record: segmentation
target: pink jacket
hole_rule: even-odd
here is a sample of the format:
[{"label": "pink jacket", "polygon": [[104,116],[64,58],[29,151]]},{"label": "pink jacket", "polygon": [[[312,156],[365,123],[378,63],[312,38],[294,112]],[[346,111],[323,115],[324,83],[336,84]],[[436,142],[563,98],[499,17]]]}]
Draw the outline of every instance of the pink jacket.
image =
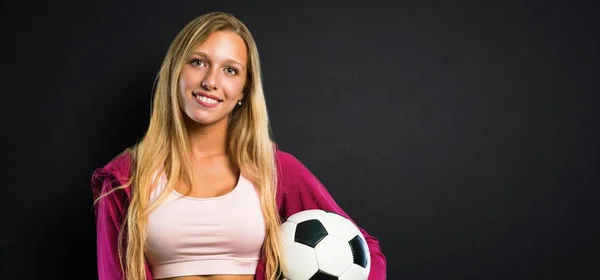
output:
[{"label": "pink jacket", "polygon": [[[323,185],[298,159],[288,153],[278,150],[276,154],[278,167],[278,189],[276,199],[282,221],[300,211],[311,209],[320,209],[338,213],[350,219],[346,213],[340,208]],[[97,259],[99,280],[119,280],[124,278],[120,267],[117,248],[117,240],[122,222],[123,223],[130,196],[130,188],[120,191],[116,191],[102,199],[94,208],[96,220],[97,246]],[[94,199],[118,185],[125,183],[129,176],[131,159],[129,154],[122,154],[101,168],[96,169],[93,173],[91,183]],[[369,280],[381,280],[386,279],[386,258],[382,253],[377,239],[361,228],[362,233],[367,241],[371,256],[371,267]],[[265,256],[263,255],[256,269],[255,279],[265,280]],[[153,280],[149,267],[146,261],[146,272],[148,280]]]}]

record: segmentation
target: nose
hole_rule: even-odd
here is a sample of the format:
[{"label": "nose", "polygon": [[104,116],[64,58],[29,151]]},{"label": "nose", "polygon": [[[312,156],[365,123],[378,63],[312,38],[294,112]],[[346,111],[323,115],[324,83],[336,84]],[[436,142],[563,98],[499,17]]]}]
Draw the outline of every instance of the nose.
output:
[{"label": "nose", "polygon": [[211,69],[212,70],[207,71],[205,78],[203,79],[201,83],[202,87],[206,90],[216,90],[217,88],[217,79],[215,71]]}]

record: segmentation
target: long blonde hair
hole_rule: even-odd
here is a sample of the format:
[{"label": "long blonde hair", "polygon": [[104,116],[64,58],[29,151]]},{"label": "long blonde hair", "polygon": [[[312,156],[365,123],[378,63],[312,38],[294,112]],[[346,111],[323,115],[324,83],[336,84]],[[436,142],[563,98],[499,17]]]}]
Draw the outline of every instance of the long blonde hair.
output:
[{"label": "long blonde hair", "polygon": [[[131,198],[122,232],[127,236],[119,236],[119,256],[125,255],[125,264],[121,258],[121,265],[127,280],[145,280],[145,244],[147,237],[147,223],[149,214],[166,196],[173,189],[176,182],[181,182],[190,187],[193,180],[190,155],[191,149],[182,113],[178,103],[178,79],[181,69],[190,53],[214,31],[226,30],[235,32],[245,41],[248,51],[248,74],[243,104],[232,111],[228,128],[227,151],[231,160],[258,188],[263,215],[266,223],[266,236],[263,246],[263,253],[266,258],[266,277],[271,280],[279,278],[283,268],[283,251],[279,236],[281,223],[276,203],[277,175],[275,157],[275,148],[270,137],[270,124],[263,89],[259,56],[255,41],[247,27],[231,14],[220,12],[212,12],[196,18],[187,24],[174,39],[168,50],[158,74],[154,90],[152,112],[148,128],[143,138],[134,146],[125,151],[131,153],[132,163],[131,175],[128,182],[119,188],[131,187]],[[167,175],[168,183],[161,195],[154,202],[150,203],[150,193],[157,182],[155,174],[163,174]]]}]

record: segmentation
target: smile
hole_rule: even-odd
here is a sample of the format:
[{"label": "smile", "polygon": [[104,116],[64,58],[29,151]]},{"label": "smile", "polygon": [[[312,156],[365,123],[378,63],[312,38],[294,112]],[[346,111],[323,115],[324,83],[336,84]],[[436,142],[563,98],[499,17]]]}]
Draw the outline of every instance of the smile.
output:
[{"label": "smile", "polygon": [[192,93],[196,102],[205,107],[210,108],[217,106],[218,104],[222,102],[222,100],[217,99],[214,97],[210,97],[203,94]]}]

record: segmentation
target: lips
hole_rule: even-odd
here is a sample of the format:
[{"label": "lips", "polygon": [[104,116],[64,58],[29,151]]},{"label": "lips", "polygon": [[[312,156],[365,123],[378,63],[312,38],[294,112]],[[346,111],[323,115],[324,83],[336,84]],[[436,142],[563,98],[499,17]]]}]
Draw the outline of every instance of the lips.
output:
[{"label": "lips", "polygon": [[223,101],[223,100],[213,95],[207,94],[209,93],[199,92],[192,92],[192,94],[196,99],[199,96],[201,96],[213,99],[218,101],[219,103]]},{"label": "lips", "polygon": [[194,97],[194,101],[200,105],[205,108],[214,108],[220,104],[223,101],[219,99],[207,94],[192,93],[193,97]]}]

